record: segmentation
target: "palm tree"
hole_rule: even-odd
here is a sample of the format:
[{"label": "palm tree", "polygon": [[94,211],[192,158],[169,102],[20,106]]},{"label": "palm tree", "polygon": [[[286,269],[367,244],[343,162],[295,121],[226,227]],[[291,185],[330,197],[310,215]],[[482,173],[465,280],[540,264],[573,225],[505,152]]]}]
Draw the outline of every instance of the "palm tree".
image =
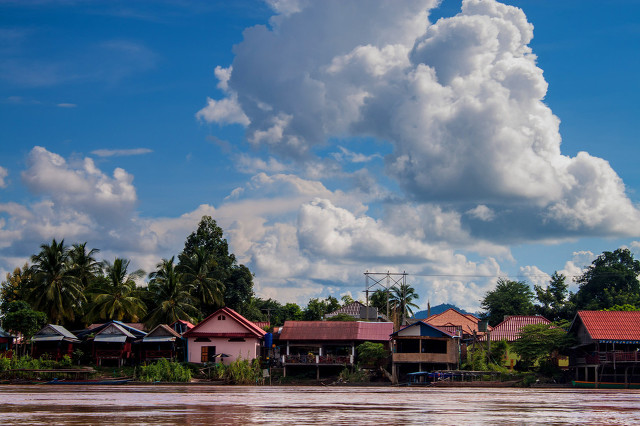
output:
[{"label": "palm tree", "polygon": [[221,281],[213,277],[213,270],[215,267],[215,260],[204,247],[198,247],[190,257],[185,256],[181,257],[180,263],[176,268],[181,274],[183,283],[188,287],[191,293],[197,300],[200,303],[201,311],[212,311],[224,304],[224,294],[225,286]]},{"label": "palm tree", "polygon": [[187,288],[183,284],[180,276],[175,269],[174,264],[174,256],[170,260],[164,259],[157,266],[157,270],[149,275],[150,280],[148,288],[149,293],[155,307],[149,314],[146,322],[148,326],[152,327],[158,324],[164,323],[169,324],[179,319],[194,322],[193,316],[197,314],[197,310],[194,304],[196,301],[189,293]]},{"label": "palm tree", "polygon": [[65,320],[73,321],[75,317],[75,309],[84,302],[85,298],[82,291],[80,280],[70,272],[69,251],[64,245],[64,239],[58,243],[54,238],[50,245],[45,244],[41,245],[41,252],[31,257],[32,264],[31,271],[33,282],[33,286],[30,292],[30,298],[35,309],[46,313],[50,321],[56,324],[60,324]]},{"label": "palm tree", "polygon": [[419,297],[414,288],[408,284],[402,283],[397,287],[393,287],[393,292],[390,298],[390,303],[393,305],[396,312],[401,318],[402,324],[405,324],[409,315],[413,315],[413,308],[420,308],[412,301],[419,298]]},{"label": "palm tree", "polygon": [[71,272],[80,279],[83,287],[87,288],[91,280],[98,275],[101,269],[101,264],[93,257],[101,250],[93,248],[87,252],[86,242],[81,244],[74,244],[69,252],[69,256],[71,264]]},{"label": "palm tree", "polygon": [[144,277],[145,273],[143,270],[137,270],[131,273],[127,273],[130,261],[126,259],[115,258],[113,265],[107,261],[103,261],[104,279],[102,282],[91,289],[92,299],[89,315],[90,320],[113,320],[137,322],[146,314],[146,307],[140,296],[135,280]]}]

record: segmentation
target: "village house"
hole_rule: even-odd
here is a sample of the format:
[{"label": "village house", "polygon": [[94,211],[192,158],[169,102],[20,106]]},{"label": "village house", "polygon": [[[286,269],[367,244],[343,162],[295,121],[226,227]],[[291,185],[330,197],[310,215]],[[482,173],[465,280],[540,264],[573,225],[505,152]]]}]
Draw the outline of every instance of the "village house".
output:
[{"label": "village house", "polygon": [[166,324],[159,324],[140,340],[140,360],[148,362],[157,360],[163,358],[171,360],[176,360],[178,355],[178,349],[184,346],[182,343],[182,337],[176,331]]},{"label": "village house", "polygon": [[577,341],[570,359],[570,368],[574,371],[577,385],[581,385],[597,387],[640,387],[640,312],[614,311],[579,311],[573,321],[568,332],[574,336]]},{"label": "village house", "polygon": [[[464,314],[453,308],[450,308],[439,314],[432,315],[422,321],[433,326],[450,328],[450,330],[457,328],[462,332],[461,338],[464,340],[471,339],[483,336],[485,334],[485,330],[480,330],[480,319],[471,314]],[[487,330],[491,331],[491,327],[487,326]]]},{"label": "village house", "polygon": [[[521,331],[525,326],[537,324],[551,324],[551,321],[544,317],[539,315],[514,315],[510,316],[506,316],[504,320],[493,328],[480,338],[480,341],[486,342],[488,337],[490,342],[498,342],[503,340],[510,343],[518,339]],[[516,353],[508,349],[502,360],[503,365],[513,370],[515,365],[520,358]],[[559,367],[564,368],[568,367],[569,363],[568,357],[564,356],[557,356],[556,359]]]},{"label": "village house", "polygon": [[325,370],[333,370],[354,365],[356,354],[356,347],[360,344],[366,342],[381,343],[388,349],[390,336],[393,331],[393,323],[387,322],[338,321],[286,321],[277,338],[280,346],[281,360],[284,370],[284,377],[287,373],[287,369],[315,367],[316,371],[316,377],[320,379],[321,367]]},{"label": "village house", "polygon": [[14,343],[15,336],[12,335],[0,327],[0,356],[5,356],[10,358],[12,356],[12,352]]},{"label": "village house", "polygon": [[460,361],[460,332],[453,332],[447,327],[439,327],[421,321],[419,321],[404,327],[392,334],[393,353],[392,358],[392,374],[394,384],[405,378],[407,374],[412,373],[439,370],[449,370],[458,368]]},{"label": "village house", "polygon": [[187,357],[189,362],[197,363],[216,362],[229,363],[239,358],[250,360],[257,358],[261,355],[261,346],[266,332],[230,308],[224,307],[215,312],[191,329],[185,332],[182,336],[187,339]]},{"label": "village house", "polygon": [[78,333],[78,337],[84,339],[84,347],[89,350],[97,365],[99,366],[104,365],[105,362],[119,366],[126,364],[134,364],[137,360],[135,347],[140,339],[144,337],[147,333],[141,330],[141,324],[136,327],[130,325],[119,321],[112,321],[107,323],[91,325],[90,327]]},{"label": "village house", "polygon": [[56,361],[60,360],[67,354],[70,358],[73,353],[74,347],[81,342],[75,335],[62,326],[52,324],[48,324],[31,337],[31,341],[32,345],[31,350],[31,356],[36,359],[45,356]]}]

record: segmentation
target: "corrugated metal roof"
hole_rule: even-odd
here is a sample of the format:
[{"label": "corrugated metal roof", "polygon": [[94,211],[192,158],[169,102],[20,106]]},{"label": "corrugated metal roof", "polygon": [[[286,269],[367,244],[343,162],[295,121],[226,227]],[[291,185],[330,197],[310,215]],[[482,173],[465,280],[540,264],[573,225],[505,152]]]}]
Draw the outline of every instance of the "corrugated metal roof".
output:
[{"label": "corrugated metal roof", "polygon": [[[108,325],[98,332],[95,336],[94,341],[106,341],[103,337],[99,338],[102,340],[98,340],[98,336],[122,336],[126,339],[127,338],[135,338],[135,336],[122,326],[118,323],[114,321]],[[143,334],[146,335],[146,333]]]},{"label": "corrugated metal roof", "polygon": [[36,333],[31,339],[33,341],[57,341],[65,339],[69,341],[79,342],[79,339],[72,333],[68,331],[65,327],[58,325],[52,324],[48,324]]},{"label": "corrugated metal roof", "polygon": [[591,338],[596,341],[640,341],[640,312],[616,311],[579,311],[575,320],[571,327],[572,330],[578,318],[584,325]]},{"label": "corrugated metal roof", "polygon": [[[225,314],[232,318],[247,329],[251,333],[257,337],[261,338],[267,333],[260,328],[254,323],[248,320],[244,317],[232,309],[225,307],[223,307],[210,315],[193,328],[187,331],[182,335],[185,337],[193,337],[200,327],[211,319],[220,314]],[[199,335],[203,335],[200,332]]]},{"label": "corrugated metal roof", "polygon": [[146,335],[148,336],[143,337],[142,342],[145,343],[170,342],[176,341],[176,337],[172,336],[150,336]]},{"label": "corrugated metal roof", "polygon": [[457,326],[462,328],[463,333],[472,335],[474,331],[479,335],[485,334],[478,332],[478,325],[479,319],[473,315],[469,314],[464,314],[451,307],[442,313],[433,315],[428,318],[421,320],[426,323],[435,326]]},{"label": "corrugated metal roof", "polygon": [[[455,326],[435,326],[427,323],[423,321],[418,321],[414,323],[401,328],[401,329],[394,333],[393,334],[394,336],[399,335],[402,331],[412,327],[418,326],[427,327],[445,335],[449,337],[458,337],[457,331],[459,328]],[[420,336],[424,336],[424,335],[421,330]]]},{"label": "corrugated metal roof", "polygon": [[144,342],[148,341],[147,338],[152,337],[171,337],[175,338],[180,337],[180,334],[167,325],[165,324],[159,324],[150,331],[143,339]]},{"label": "corrugated metal roof", "polygon": [[123,335],[107,334],[104,334],[100,335],[96,335],[94,338],[94,342],[101,342],[118,343],[122,343],[126,342],[127,338],[127,336]]},{"label": "corrugated metal roof", "polygon": [[393,323],[383,322],[338,321],[286,321],[279,336],[279,340],[312,341],[388,341],[393,331]]},{"label": "corrugated metal roof", "polygon": [[[497,325],[491,330],[490,335],[491,341],[499,341],[501,340],[514,341],[519,338],[519,334],[523,327],[534,324],[549,324],[552,322],[542,316],[537,315],[527,316],[518,316],[516,315],[507,317],[504,321]],[[484,336],[479,340],[486,340],[486,336]]]},{"label": "corrugated metal roof", "polygon": [[360,318],[360,312],[361,308],[365,306],[365,305],[358,301],[353,302],[325,315],[326,319],[340,314],[346,314],[351,316],[355,318]]}]

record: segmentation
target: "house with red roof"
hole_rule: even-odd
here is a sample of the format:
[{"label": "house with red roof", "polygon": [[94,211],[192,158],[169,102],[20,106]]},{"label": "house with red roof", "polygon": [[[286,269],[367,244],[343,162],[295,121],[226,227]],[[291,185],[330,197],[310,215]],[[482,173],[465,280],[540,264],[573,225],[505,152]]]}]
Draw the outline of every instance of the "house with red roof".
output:
[{"label": "house with red roof", "polygon": [[[492,342],[498,342],[503,340],[508,342],[512,342],[518,339],[521,331],[525,326],[537,324],[551,324],[551,321],[544,317],[539,315],[513,315],[507,317],[500,323],[488,331],[486,335],[481,336],[479,340],[485,342],[489,339]],[[504,365],[512,369],[520,358],[513,352],[508,349],[503,358]],[[559,367],[563,368],[569,365],[568,357],[564,356],[558,356],[557,359]]]},{"label": "house with red roof", "polygon": [[266,332],[255,324],[230,308],[224,307],[215,312],[191,329],[185,332],[182,336],[187,339],[187,359],[191,363],[221,362],[227,364],[239,358],[250,360],[260,357],[262,344]]},{"label": "house with red roof", "polygon": [[573,321],[568,332],[575,336],[577,342],[572,353],[570,365],[575,372],[576,381],[592,382],[596,385],[605,383],[620,383],[628,386],[632,383],[640,383],[640,312],[618,311],[579,311]]},{"label": "house with red roof", "polygon": [[280,346],[281,360],[284,367],[284,375],[293,368],[314,366],[319,380],[321,367],[328,371],[332,367],[342,367],[355,364],[356,348],[359,344],[366,342],[381,343],[388,349],[391,332],[393,334],[393,322],[338,321],[286,321],[281,330],[278,338]]},{"label": "house with red roof", "polygon": [[[479,330],[479,318],[471,314],[464,314],[453,308],[450,308],[439,314],[432,315],[422,321],[428,324],[438,327],[448,327],[459,328],[462,333],[462,338],[465,339],[472,337],[475,333],[476,336],[484,336],[484,331]],[[488,330],[492,330],[490,326],[487,326]]]},{"label": "house with red roof", "polygon": [[448,326],[438,327],[422,321],[418,321],[410,325],[404,327],[392,334],[393,353],[392,358],[393,365],[392,370],[393,382],[397,383],[411,373],[439,370],[449,370],[458,368],[460,360],[460,328],[456,327],[452,328]]}]

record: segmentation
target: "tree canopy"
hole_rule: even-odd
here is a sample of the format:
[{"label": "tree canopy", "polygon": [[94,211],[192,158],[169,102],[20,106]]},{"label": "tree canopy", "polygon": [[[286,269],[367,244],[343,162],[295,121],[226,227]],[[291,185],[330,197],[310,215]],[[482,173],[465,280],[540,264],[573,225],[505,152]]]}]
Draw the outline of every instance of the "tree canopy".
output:
[{"label": "tree canopy", "polygon": [[482,316],[489,321],[489,325],[494,326],[503,321],[505,316],[510,315],[532,315],[534,312],[533,297],[533,292],[527,283],[522,281],[513,281],[500,278],[498,281],[495,289],[487,292],[481,303],[482,308],[486,311]]},{"label": "tree canopy", "polygon": [[629,249],[621,248],[611,252],[606,251],[595,259],[582,275],[576,279],[579,288],[573,299],[578,309],[596,310],[608,308],[615,305],[623,305],[628,304],[636,306],[640,304],[640,282],[638,278],[640,271],[640,261],[635,260]]}]

